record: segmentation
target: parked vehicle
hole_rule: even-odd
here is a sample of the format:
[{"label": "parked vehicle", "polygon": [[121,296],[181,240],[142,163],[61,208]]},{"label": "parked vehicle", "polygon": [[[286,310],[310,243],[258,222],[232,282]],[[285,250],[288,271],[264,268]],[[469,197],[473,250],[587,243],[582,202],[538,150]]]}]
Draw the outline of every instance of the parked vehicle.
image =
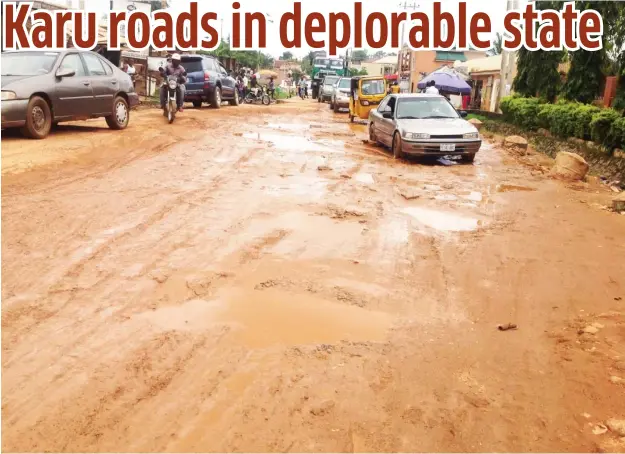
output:
[{"label": "parked vehicle", "polygon": [[335,113],[338,113],[341,108],[349,108],[349,96],[351,84],[351,78],[347,77],[341,77],[335,85],[333,94],[330,105],[330,108],[333,109]]},{"label": "parked vehicle", "polygon": [[323,83],[321,85],[320,91],[318,99],[318,102],[330,102],[334,91],[334,84],[339,81],[340,76],[332,76],[328,75],[323,79]]},{"label": "parked vehicle", "polygon": [[399,158],[406,154],[422,156],[434,156],[459,155],[463,161],[472,162],[482,143],[478,130],[470,123],[464,119],[466,112],[458,112],[446,98],[440,95],[428,94],[392,94],[385,97],[377,109],[371,111],[369,115],[369,140],[391,147],[395,158]]},{"label": "parked vehicle", "polygon": [[165,82],[164,80],[163,86],[167,91],[167,100],[165,108],[167,115],[168,120],[170,124],[174,121],[176,113],[178,109],[177,104],[177,98],[178,82],[176,76],[169,76]]},{"label": "parked vehicle", "polygon": [[351,78],[351,84],[349,104],[349,118],[352,123],[356,117],[362,119],[368,119],[370,110],[375,108],[385,97],[387,93],[386,82],[383,76],[360,76]]},{"label": "parked vehicle", "polygon": [[266,92],[266,86],[262,86],[256,90],[252,89],[246,94],[245,103],[250,104],[254,103],[258,104],[269,105],[271,104],[271,99]]},{"label": "parked vehicle", "polygon": [[220,108],[223,100],[227,100],[232,105],[238,106],[240,102],[239,94],[236,88],[236,80],[230,76],[219,60],[213,57],[201,55],[182,55],[181,62],[187,73],[187,79],[185,97],[185,102],[192,102],[195,108],[200,108],[203,103],[208,103],[214,108]]},{"label": "parked vehicle", "polygon": [[61,122],[103,117],[111,129],[123,129],[127,127],[130,117],[130,109],[138,104],[139,100],[130,76],[96,53],[70,49],[55,52],[33,51],[5,52],[1,54],[1,105],[1,128],[21,127],[25,136],[35,139],[43,139],[48,135],[53,125]]}]

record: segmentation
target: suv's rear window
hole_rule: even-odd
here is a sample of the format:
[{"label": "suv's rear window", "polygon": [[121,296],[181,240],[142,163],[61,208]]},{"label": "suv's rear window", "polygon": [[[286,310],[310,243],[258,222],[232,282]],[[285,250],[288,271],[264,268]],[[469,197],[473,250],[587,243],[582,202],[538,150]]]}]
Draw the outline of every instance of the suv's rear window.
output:
[{"label": "suv's rear window", "polygon": [[202,60],[198,59],[189,60],[185,60],[183,59],[181,63],[187,73],[199,72],[203,72],[204,70],[203,66],[202,65]]}]

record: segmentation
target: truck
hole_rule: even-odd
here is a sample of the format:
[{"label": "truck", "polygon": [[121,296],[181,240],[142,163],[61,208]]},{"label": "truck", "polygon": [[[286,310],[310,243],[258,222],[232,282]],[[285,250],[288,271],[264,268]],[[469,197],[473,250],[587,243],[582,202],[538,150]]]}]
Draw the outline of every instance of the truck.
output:
[{"label": "truck", "polygon": [[329,75],[346,76],[346,70],[345,59],[338,57],[334,57],[316,56],[312,64],[313,67],[311,77],[312,80],[311,85],[312,96],[315,100],[319,95],[319,90],[325,76]]}]

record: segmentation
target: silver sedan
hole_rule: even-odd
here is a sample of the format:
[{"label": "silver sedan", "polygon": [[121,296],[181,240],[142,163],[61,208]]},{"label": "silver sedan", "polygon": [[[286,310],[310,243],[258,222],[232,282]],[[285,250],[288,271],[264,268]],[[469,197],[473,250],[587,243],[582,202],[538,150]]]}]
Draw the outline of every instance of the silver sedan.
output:
[{"label": "silver sedan", "polygon": [[372,110],[369,115],[369,140],[391,147],[394,157],[399,158],[405,154],[421,156],[435,156],[458,155],[466,162],[472,162],[481,145],[481,139],[476,127],[464,119],[466,113],[457,111],[446,98],[440,95],[424,94],[391,94],[382,101],[377,109]]}]

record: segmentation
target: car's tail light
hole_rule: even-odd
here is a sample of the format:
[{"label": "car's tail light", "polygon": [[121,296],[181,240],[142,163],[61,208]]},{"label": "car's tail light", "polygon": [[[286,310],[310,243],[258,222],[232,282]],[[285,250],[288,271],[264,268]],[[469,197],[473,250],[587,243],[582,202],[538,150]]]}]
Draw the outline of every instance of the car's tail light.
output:
[{"label": "car's tail light", "polygon": [[210,80],[210,74],[208,70],[204,71],[204,88],[208,88],[208,84]]}]

